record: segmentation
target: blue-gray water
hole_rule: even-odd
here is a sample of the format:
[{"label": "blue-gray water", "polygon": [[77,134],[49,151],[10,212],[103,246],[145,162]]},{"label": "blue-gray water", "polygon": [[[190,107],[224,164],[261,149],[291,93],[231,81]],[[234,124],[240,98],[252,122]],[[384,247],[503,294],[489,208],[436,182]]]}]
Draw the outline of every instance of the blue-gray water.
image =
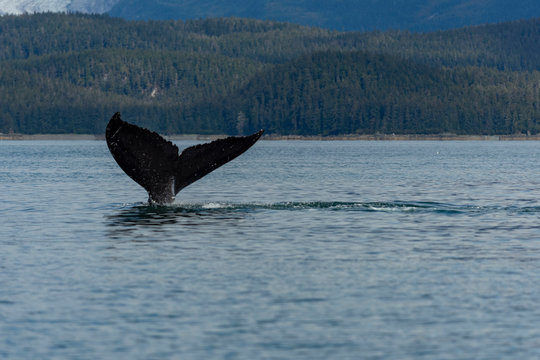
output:
[{"label": "blue-gray water", "polygon": [[[180,192],[174,205],[161,207],[146,206],[147,193],[124,174],[112,159],[104,141],[0,141],[0,359],[538,359],[540,353],[540,142],[260,142],[242,156]],[[193,143],[177,142],[181,148]]]}]

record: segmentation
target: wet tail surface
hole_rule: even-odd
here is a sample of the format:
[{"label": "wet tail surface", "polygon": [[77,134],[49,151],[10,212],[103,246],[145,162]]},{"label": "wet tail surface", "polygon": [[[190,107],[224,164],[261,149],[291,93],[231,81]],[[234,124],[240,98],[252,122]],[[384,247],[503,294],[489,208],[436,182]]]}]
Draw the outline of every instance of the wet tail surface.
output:
[{"label": "wet tail surface", "polygon": [[148,191],[150,201],[161,204],[169,203],[174,201],[175,195],[182,189],[235,158],[247,150],[261,137],[263,130],[245,137],[230,137],[203,144],[193,146],[186,149],[180,154],[177,146],[156,133],[121,120],[120,113],[115,113],[106,128],[106,141],[112,156],[125,173],[141,186]]}]

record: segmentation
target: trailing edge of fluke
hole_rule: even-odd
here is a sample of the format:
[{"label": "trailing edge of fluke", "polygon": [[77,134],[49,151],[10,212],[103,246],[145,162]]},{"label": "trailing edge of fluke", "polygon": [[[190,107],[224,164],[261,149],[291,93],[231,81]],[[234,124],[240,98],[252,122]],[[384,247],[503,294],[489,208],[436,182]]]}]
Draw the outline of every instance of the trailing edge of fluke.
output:
[{"label": "trailing edge of fluke", "polygon": [[247,150],[260,138],[265,130],[261,130],[248,136],[219,139],[212,142],[193,146],[185,149],[180,155],[178,147],[155,132],[123,121],[117,111],[111,118],[106,129],[106,141],[111,154],[123,171],[149,193],[149,203],[165,204],[173,202],[177,193],[185,187],[198,180],[214,170],[232,160]]}]

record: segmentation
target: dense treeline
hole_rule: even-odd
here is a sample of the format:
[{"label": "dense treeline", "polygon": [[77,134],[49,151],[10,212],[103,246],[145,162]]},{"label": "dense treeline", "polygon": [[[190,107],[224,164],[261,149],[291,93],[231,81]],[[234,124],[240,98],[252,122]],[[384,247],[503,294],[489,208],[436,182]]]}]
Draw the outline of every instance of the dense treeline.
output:
[{"label": "dense treeline", "polygon": [[303,53],[315,50],[321,50],[339,46],[336,34],[326,30],[302,27],[298,25],[274,22],[234,18],[212,19],[192,21],[130,21],[99,15],[70,15],[54,13],[0,17],[0,59],[25,58],[50,54],[76,52],[90,50],[117,48],[128,49],[149,49],[155,51],[178,51],[217,54],[233,57],[244,57],[272,63],[287,61]]},{"label": "dense treeline", "polygon": [[190,21],[129,21],[101,16],[54,14],[0,16],[0,132],[47,133],[103,133],[108,117],[121,110],[125,119],[165,133],[246,133],[262,128],[273,134],[322,135],[380,133],[421,133],[504,134],[540,132],[539,110],[540,90],[540,19],[422,34],[402,32],[342,33],[284,23],[233,18]]},{"label": "dense treeline", "polygon": [[386,133],[402,133],[510,134],[529,131],[537,133],[540,129],[536,119],[540,119],[540,72],[502,72],[491,69],[479,69],[474,67],[440,68],[416,63],[391,56],[375,55],[362,52],[323,52],[302,57],[258,76],[236,94],[228,104],[228,132],[250,132],[262,127],[274,133],[305,135],[318,134],[322,135]]},{"label": "dense treeline", "polygon": [[347,47],[398,55],[403,57],[437,66],[448,66],[452,67],[467,65],[485,67],[492,67],[502,70],[540,70],[540,19],[522,20],[505,23],[471,27],[453,30],[426,33],[390,32],[380,32],[359,34],[355,33],[346,33],[342,35],[343,43]]}]

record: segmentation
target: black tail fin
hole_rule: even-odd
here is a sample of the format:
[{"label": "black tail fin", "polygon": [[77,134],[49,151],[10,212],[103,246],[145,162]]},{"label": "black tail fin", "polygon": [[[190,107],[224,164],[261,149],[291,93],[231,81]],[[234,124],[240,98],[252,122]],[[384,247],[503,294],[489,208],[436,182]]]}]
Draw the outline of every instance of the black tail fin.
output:
[{"label": "black tail fin", "polygon": [[177,146],[166,140],[156,133],[121,120],[120,113],[115,113],[106,128],[106,140],[110,151],[117,163],[127,175],[148,191],[150,201],[158,203],[168,203],[174,201],[174,197],[180,190],[240,155],[248,149],[261,137],[263,130],[246,137],[230,137],[187,148],[180,154]]}]

